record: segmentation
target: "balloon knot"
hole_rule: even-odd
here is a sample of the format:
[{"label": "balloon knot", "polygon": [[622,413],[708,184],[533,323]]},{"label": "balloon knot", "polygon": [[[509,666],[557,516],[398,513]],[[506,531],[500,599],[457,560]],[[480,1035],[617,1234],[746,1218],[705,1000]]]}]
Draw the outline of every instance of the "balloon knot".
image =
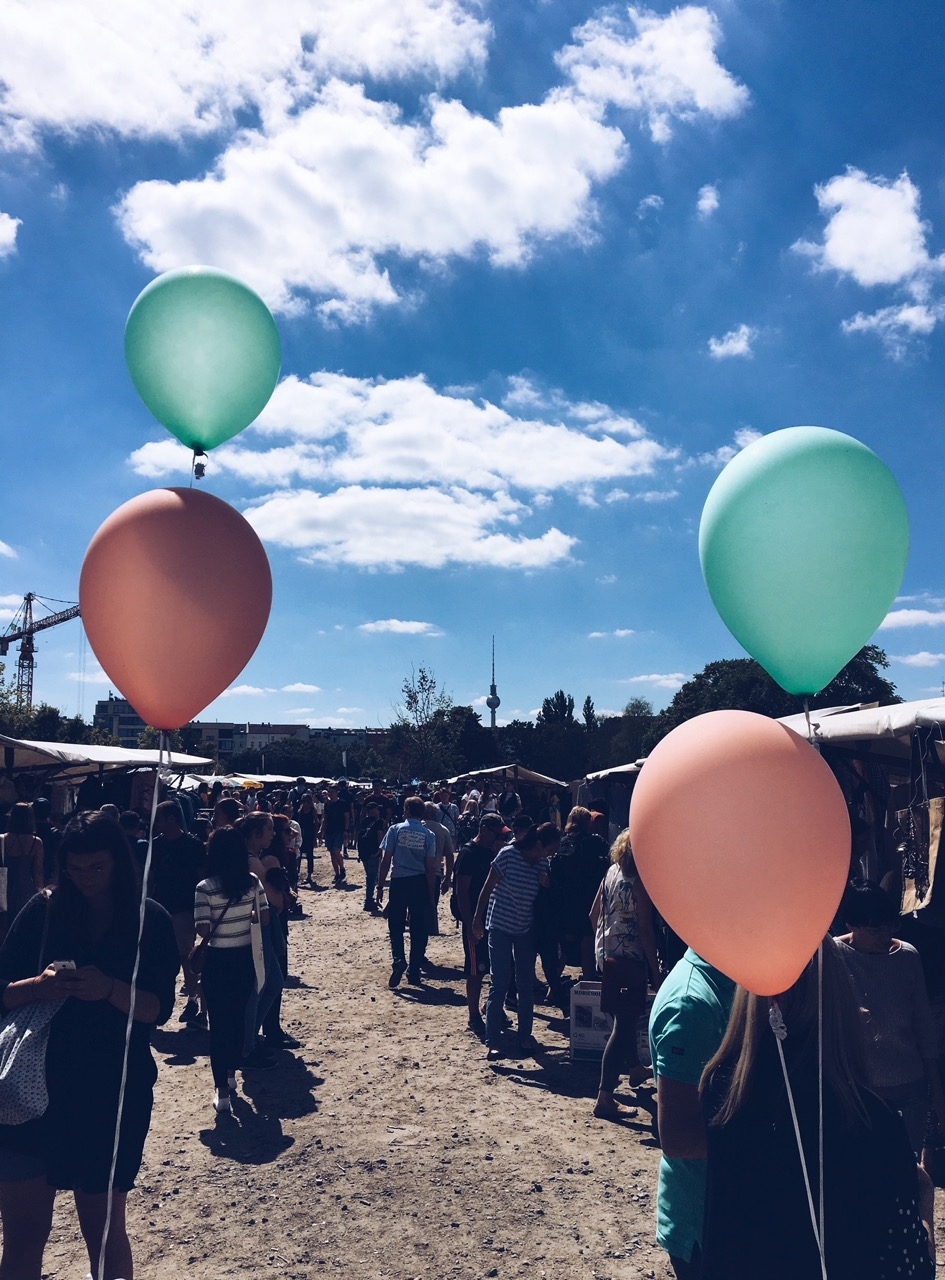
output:
[{"label": "balloon knot", "polygon": [[775,1036],[780,1042],[787,1038],[787,1032],[782,1013],[776,1000],[772,1000],[769,1009],[769,1023]]}]

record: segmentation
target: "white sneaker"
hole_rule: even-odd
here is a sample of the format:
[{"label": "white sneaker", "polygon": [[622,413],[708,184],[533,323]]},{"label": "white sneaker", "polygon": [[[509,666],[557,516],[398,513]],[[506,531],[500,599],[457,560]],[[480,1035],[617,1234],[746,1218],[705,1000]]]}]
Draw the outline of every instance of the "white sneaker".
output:
[{"label": "white sneaker", "polygon": [[227,1076],[227,1083],[231,1092],[236,1090],[237,1086],[237,1080],[235,1072]]},{"label": "white sneaker", "polygon": [[218,1090],[214,1091],[213,1104],[216,1113],[221,1114],[228,1114],[232,1115],[232,1106],[229,1094],[224,1095]]}]

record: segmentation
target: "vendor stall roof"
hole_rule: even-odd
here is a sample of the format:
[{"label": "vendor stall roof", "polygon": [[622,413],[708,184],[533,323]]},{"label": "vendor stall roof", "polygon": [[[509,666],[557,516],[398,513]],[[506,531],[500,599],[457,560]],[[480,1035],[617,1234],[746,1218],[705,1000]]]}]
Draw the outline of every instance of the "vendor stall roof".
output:
[{"label": "vendor stall roof", "polygon": [[587,774],[586,778],[588,782],[615,780],[625,776],[638,774],[644,763],[644,759],[638,759],[637,761],[623,765],[615,766]]},{"label": "vendor stall roof", "polygon": [[[820,709],[810,713],[810,723],[816,738],[838,744],[872,740],[897,740],[907,745],[916,729],[940,728],[945,738],[945,698],[939,697],[884,706],[871,705],[854,708],[846,707]],[[780,722],[807,738],[807,720],[804,713],[782,718]]]},{"label": "vendor stall roof", "polygon": [[22,740],[0,735],[0,745],[4,750],[6,767],[16,770],[26,769],[46,772],[52,778],[81,777],[101,769],[106,771],[153,767],[160,764],[175,771],[191,769],[212,764],[211,759],[178,753],[165,753],[163,758],[159,751],[150,749],[132,749],[110,746]]},{"label": "vendor stall roof", "polygon": [[451,784],[468,781],[478,778],[510,779],[524,782],[537,784],[562,789],[566,788],[567,784],[516,764],[469,771],[447,780]]}]

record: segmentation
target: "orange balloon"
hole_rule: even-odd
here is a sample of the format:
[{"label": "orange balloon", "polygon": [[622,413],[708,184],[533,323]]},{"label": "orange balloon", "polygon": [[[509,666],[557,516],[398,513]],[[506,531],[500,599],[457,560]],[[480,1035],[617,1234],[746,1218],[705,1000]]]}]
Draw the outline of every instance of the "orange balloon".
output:
[{"label": "orange balloon", "polygon": [[766,716],[735,710],[704,714],[675,728],[649,755],[634,788],[630,809],[630,831],[635,861],[647,891],[670,926],[703,958],[755,994],[769,996],[785,992],[797,979],[827,932],[839,904],[849,872],[852,835],[844,796],[828,765],[803,737]]},{"label": "orange balloon", "polygon": [[272,577],[266,553],[257,535],[242,515],[220,499],[197,489],[168,488],[147,492],[122,505],[100,527],[87,550],[80,578],[80,609],[88,640],[103,669],[147,724],[162,729],[177,729],[195,717],[239,675],[258,646],[268,621],[272,597]]}]

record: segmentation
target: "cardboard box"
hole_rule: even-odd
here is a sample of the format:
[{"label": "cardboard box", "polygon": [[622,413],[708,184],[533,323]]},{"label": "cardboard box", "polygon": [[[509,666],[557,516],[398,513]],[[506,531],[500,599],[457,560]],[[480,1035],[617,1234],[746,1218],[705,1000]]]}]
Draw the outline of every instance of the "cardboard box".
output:
[{"label": "cardboard box", "polygon": [[612,1031],[613,1019],[609,1014],[602,1013],[600,1009],[601,982],[581,981],[572,986],[570,994],[570,1060],[575,1061],[599,1061]]},{"label": "cardboard box", "polygon": [[[570,1061],[600,1061],[613,1027],[613,1017],[600,1011],[601,982],[580,981],[571,988],[570,1021]],[[652,992],[648,992],[646,1010],[638,1021],[637,1040],[639,1060],[642,1065],[650,1065],[648,1034],[649,1013],[654,997]]]}]

